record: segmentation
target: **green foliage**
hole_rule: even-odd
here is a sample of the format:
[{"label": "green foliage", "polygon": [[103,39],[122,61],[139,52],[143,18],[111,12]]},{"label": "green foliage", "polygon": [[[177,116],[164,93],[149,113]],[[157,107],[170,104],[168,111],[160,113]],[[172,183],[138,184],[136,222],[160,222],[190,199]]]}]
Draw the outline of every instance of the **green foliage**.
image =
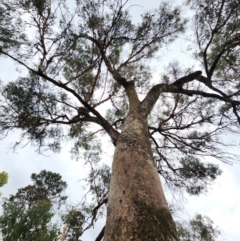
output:
[{"label": "green foliage", "polygon": [[179,163],[183,166],[179,169],[179,173],[186,181],[186,190],[189,194],[194,195],[198,195],[203,192],[207,190],[207,185],[209,184],[217,178],[222,172],[217,165],[212,164],[210,163],[206,163],[206,164],[199,161],[198,159],[191,156],[186,157],[188,158],[182,158]]},{"label": "green foliage", "polygon": [[36,202],[32,208],[27,209],[24,202],[14,201],[10,201],[5,200],[3,207],[3,214],[0,218],[0,222],[2,229],[3,240],[6,241],[17,240],[21,241],[25,240],[28,241],[43,240],[50,241],[57,240],[58,231],[55,226],[50,224],[50,221],[54,214],[51,210],[52,204],[47,201],[40,201]]},{"label": "green foliage", "polygon": [[200,55],[203,57],[205,68],[209,78],[213,75],[213,69],[218,80],[217,84],[224,86],[229,85],[230,80],[238,78],[239,60],[239,32],[240,28],[239,19],[240,10],[239,1],[235,0],[224,0],[218,1],[200,0],[187,1],[191,2],[194,10],[196,10],[196,29],[199,43]]},{"label": "green foliage", "polygon": [[80,240],[79,237],[81,237],[82,233],[83,233],[83,229],[82,227],[85,222],[85,216],[81,211],[72,209],[72,210],[69,211],[66,216],[63,217],[63,220],[66,225],[67,225],[68,229],[67,235],[66,238],[67,241],[73,241]]},{"label": "green foliage", "polygon": [[27,9],[34,9],[41,17],[42,15],[44,10],[46,10],[46,7],[50,5],[50,1],[44,0],[32,0],[34,1],[26,0],[21,0],[20,2],[22,5],[23,6]]},{"label": "green foliage", "polygon": [[64,203],[67,198],[67,196],[63,196],[62,193],[66,188],[67,186],[66,182],[65,182],[61,180],[61,175],[44,170],[37,174],[33,174],[32,173],[31,178],[33,182],[33,185],[29,185],[26,187],[19,189],[17,193],[15,195],[11,195],[9,199],[9,201],[18,201],[26,202],[26,203],[29,207],[30,208],[34,206],[36,201],[37,202],[40,200],[51,202],[57,202],[59,208]]},{"label": "green foliage", "polygon": [[[57,76],[57,82],[61,85],[63,78],[67,89],[58,92],[56,85],[39,76],[35,73],[11,83],[4,87],[2,93],[4,98],[0,116],[1,134],[19,127],[23,132],[22,138],[26,138],[39,146],[39,150],[43,147],[47,147],[55,151],[60,151],[62,141],[76,135],[89,127],[82,122],[87,113],[82,115],[78,113],[78,109],[84,107],[70,97],[74,93],[74,98],[80,95],[82,100],[95,107],[105,102],[112,103],[111,112],[113,123],[126,115],[128,108],[125,92],[109,76],[105,61],[101,55],[104,51],[110,64],[129,80],[133,80],[141,93],[148,87],[151,74],[145,60],[153,57],[164,43],[172,42],[183,29],[185,21],[180,19],[180,9],[171,7],[168,3],[161,4],[159,8],[151,12],[147,12],[142,15],[142,20],[137,23],[133,23],[129,9],[120,1],[82,1],[76,5],[77,14],[73,14],[77,21],[73,20],[64,1],[56,1],[56,6],[47,0],[30,1],[26,0],[13,1],[15,8],[10,8],[9,12],[17,11],[20,17],[26,14],[34,24],[29,23],[23,24],[26,30],[31,28],[34,38],[30,38],[17,54],[10,52],[15,57],[30,66],[37,67],[29,60],[35,58],[38,63],[38,69],[53,79]],[[74,147],[79,148],[82,141],[75,139]],[[69,124],[70,128],[63,131],[61,126]],[[99,46],[96,42],[100,43],[102,50]],[[97,41],[92,42],[92,38]]]},{"label": "green foliage", "polygon": [[219,236],[221,236],[221,230],[217,227],[213,227],[213,222],[209,217],[200,215],[201,214],[196,214],[195,217],[188,222],[182,222],[184,223],[177,222],[177,229],[180,241],[215,241],[219,240]]},{"label": "green foliage", "polygon": [[3,208],[3,214],[0,218],[0,222],[2,230],[3,239],[4,241],[17,240],[24,240],[28,241],[43,240],[50,241],[57,240],[59,230],[58,230],[56,225],[51,224],[51,221],[55,213],[53,209],[53,204],[57,203],[59,208],[68,197],[62,195],[62,192],[66,189],[67,185],[61,178],[60,174],[53,173],[45,170],[37,174],[32,174],[31,177],[34,185],[28,185],[27,187],[19,189],[16,194],[4,199]]},{"label": "green foliage", "polygon": [[[3,171],[4,172],[0,172],[0,187],[5,186],[3,185],[7,184],[8,180],[8,173],[7,173]],[[0,193],[0,197],[2,195],[1,191]]]},{"label": "green foliage", "polygon": [[[97,168],[96,165],[98,161],[98,152],[94,153],[85,153],[89,165],[90,163],[91,171],[89,177],[84,181],[89,184],[89,193],[91,193],[92,199],[90,203],[84,201],[80,206],[72,207],[69,211],[66,205],[67,197],[63,195],[63,193],[67,187],[66,182],[62,181],[62,177],[59,174],[44,170],[38,174],[32,173],[31,178],[33,184],[19,189],[16,193],[8,198],[5,198],[2,206],[3,213],[0,217],[0,224],[4,241],[9,241],[19,239],[19,241],[38,241],[42,240],[51,241],[58,240],[61,232],[60,230],[60,226],[67,226],[67,231],[65,239],[67,241],[72,241],[79,240],[84,231],[92,227],[99,217],[103,217],[106,208],[102,205],[107,203],[107,195],[109,190],[110,176],[110,171],[109,167],[105,165]],[[60,222],[58,225],[53,223],[53,220],[58,218]],[[56,210],[61,209],[60,213]]]},{"label": "green foliage", "polygon": [[[72,233],[68,235],[69,240],[78,238],[84,230],[88,229],[105,210],[102,205],[106,203],[111,172],[108,166],[100,165],[101,155],[101,146],[98,139],[102,137],[103,132],[109,134],[115,145],[117,141],[112,137],[120,134],[130,106],[129,101],[137,92],[139,99],[143,99],[151,88],[150,80],[156,72],[151,67],[151,61],[159,57],[163,50],[184,32],[187,20],[183,17],[181,7],[172,7],[170,3],[162,1],[157,9],[141,13],[138,20],[132,19],[131,13],[136,6],[127,1],[115,0],[77,0],[73,8],[67,8],[68,1],[60,0],[19,0],[4,1],[0,2],[0,54],[9,57],[18,64],[27,68],[28,74],[1,87],[0,114],[0,134],[4,137],[10,130],[21,129],[20,143],[23,139],[37,146],[39,152],[45,147],[59,152],[62,142],[71,140],[73,144],[72,151],[73,158],[84,158],[86,163],[90,165],[90,174],[86,180],[92,200],[88,205],[85,199],[80,208],[73,209],[63,216]],[[215,165],[203,162],[205,158],[210,156],[226,162],[235,159],[222,149],[229,143],[221,138],[223,132],[239,134],[238,126],[240,122],[239,111],[239,45],[239,18],[240,6],[238,0],[187,0],[195,14],[194,23],[198,49],[195,60],[201,60],[206,73],[192,80],[187,80],[182,84],[176,85],[176,81],[192,72],[192,67],[185,69],[182,64],[175,61],[167,65],[165,60],[157,60],[157,69],[166,69],[162,78],[152,90],[162,89],[159,99],[149,118],[149,133],[159,174],[163,176],[169,186],[180,190],[184,189],[193,196],[206,192],[209,184],[221,174],[221,170]],[[21,189],[5,202],[18,202],[20,211],[23,207],[19,204],[24,203],[23,215],[28,215],[27,211],[35,207],[45,207],[46,221],[51,219],[51,203],[56,199],[60,206],[67,199],[59,194],[66,188],[66,184],[57,176],[46,172],[39,176],[32,175],[34,184]],[[61,186],[53,186],[55,182]]]},{"label": "green foliage", "polygon": [[[55,99],[59,98],[62,101],[68,101],[67,96],[60,92],[54,92],[44,81],[40,83],[40,77],[32,73],[29,78],[19,78],[16,82],[11,82],[3,88],[2,93],[5,103],[0,106],[1,125],[0,130],[1,133],[14,127],[14,126],[23,130],[23,136],[27,136],[31,140],[35,140],[41,146],[47,146],[54,151],[58,151],[60,147],[60,141],[62,134],[61,128],[55,126],[48,128],[49,124],[48,118],[51,112],[52,118],[57,112],[64,111],[71,113]],[[8,117],[4,114],[8,110]],[[51,140],[46,143],[47,137]],[[7,109],[10,104],[11,109]]]},{"label": "green foliage", "polygon": [[199,195],[207,192],[208,188],[216,178],[222,174],[221,170],[218,166],[211,163],[205,163],[197,158],[189,155],[179,160],[179,164],[177,166],[169,164],[170,170],[166,169],[163,163],[159,169],[159,173],[163,176],[170,188],[177,190],[183,189],[191,195]]},{"label": "green foliage", "polygon": [[96,199],[102,199],[106,198],[109,191],[110,182],[111,174],[109,166],[105,165],[102,166],[98,168],[93,168],[93,165],[92,167],[88,177],[88,178],[84,180],[90,184],[90,192],[94,195]]},{"label": "green foliage", "polygon": [[0,172],[0,187],[5,186],[3,185],[7,184],[8,180],[8,173],[7,173],[3,171],[4,172]]},{"label": "green foliage", "polygon": [[16,10],[16,6],[13,2],[9,1],[1,0],[0,5],[0,24],[1,22],[0,31],[0,50],[5,50],[3,51],[10,50],[14,50],[18,49],[23,42],[26,41],[26,37],[24,33],[23,35],[22,28],[22,22]]},{"label": "green foliage", "polygon": [[95,134],[91,132],[87,132],[86,129],[78,128],[81,124],[77,124],[72,126],[70,131],[70,135],[72,135],[72,138],[76,138],[76,140],[73,147],[72,146],[71,152],[72,156],[78,160],[83,157],[87,163],[90,159],[93,162],[97,163],[100,159],[101,149],[101,143],[100,143],[95,139],[94,135]]}]

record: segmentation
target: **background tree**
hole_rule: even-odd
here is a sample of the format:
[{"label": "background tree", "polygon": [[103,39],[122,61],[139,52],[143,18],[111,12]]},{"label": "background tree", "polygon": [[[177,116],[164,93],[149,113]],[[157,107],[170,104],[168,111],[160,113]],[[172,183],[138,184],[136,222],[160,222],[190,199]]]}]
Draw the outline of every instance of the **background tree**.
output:
[{"label": "background tree", "polygon": [[[7,173],[3,171],[4,172],[0,172],[0,187],[5,186],[3,185],[7,184],[8,180],[8,173]],[[1,191],[0,193],[0,197],[2,195]]]},{"label": "background tree", "polygon": [[[10,12],[15,11],[22,20],[17,25],[14,34],[18,44],[18,51],[4,45],[4,41],[10,43],[14,36],[8,36],[1,43],[0,53],[28,70],[29,74],[2,87],[2,94],[0,120],[0,130],[3,135],[16,128],[22,131],[19,144],[26,140],[38,146],[40,152],[47,148],[56,151],[60,151],[61,141],[74,140],[72,152],[77,158],[82,149],[86,150],[85,159],[94,165],[100,154],[100,146],[96,139],[100,132],[107,133],[116,148],[112,168],[110,191],[105,193],[108,197],[100,201],[98,194],[102,195],[101,189],[90,187],[97,195],[98,205],[108,202],[107,223],[103,240],[127,240],[130,236],[134,240],[177,240],[177,233],[160,183],[159,174],[164,178],[170,187],[197,195],[207,190],[207,185],[222,173],[217,166],[206,162],[204,158],[210,156],[225,162],[238,159],[223,147],[230,144],[226,138],[221,138],[223,133],[239,134],[239,62],[239,4],[237,0],[221,0],[217,1],[199,0],[188,1],[195,16],[195,33],[198,49],[195,60],[197,64],[202,63],[203,71],[183,68],[180,64],[171,63],[156,85],[152,79],[153,72],[148,63],[157,57],[160,50],[182,35],[187,25],[179,7],[174,7],[162,1],[158,9],[144,13],[138,22],[134,22],[131,17],[132,6],[126,1],[86,1],[76,1],[74,8],[67,8],[67,2],[59,0],[29,1],[12,1]],[[33,34],[24,36],[25,41],[20,41],[25,29]],[[17,18],[9,19],[4,15],[4,21],[13,21]],[[93,176],[90,183],[99,177]],[[3,2],[1,9],[6,8]]]},{"label": "background tree", "polygon": [[4,172],[0,172],[0,187],[5,186],[3,185],[7,184],[8,180],[8,173],[7,173],[3,171]]},{"label": "background tree", "polygon": [[181,241],[200,241],[198,240],[205,241],[213,241],[220,240],[218,239],[221,234],[221,230],[217,227],[213,227],[213,222],[209,217],[200,215],[201,214],[197,214],[194,218],[189,221],[190,222],[177,223],[177,228],[179,237]]},{"label": "background tree", "polygon": [[3,213],[0,219],[1,230],[4,241],[17,240],[29,240],[27,241],[43,240],[50,241],[57,240],[59,231],[56,225],[52,225],[51,221],[55,213],[52,206],[56,203],[59,208],[67,197],[62,195],[67,186],[65,182],[61,180],[61,175],[44,170],[37,174],[32,174],[31,178],[34,184],[18,190],[16,194],[4,199],[3,208]]},{"label": "background tree", "polygon": [[[53,224],[53,216],[56,220],[57,211],[53,209],[54,204],[58,208],[63,205],[62,201],[67,200],[67,197],[62,195],[62,191],[64,191],[66,187],[66,183],[61,180],[61,175],[43,170],[38,174],[32,174],[31,178],[34,183],[24,188],[19,189],[17,193],[8,199],[4,198],[3,210],[3,214],[0,218],[1,229],[3,232],[3,241],[18,239],[21,240],[47,240],[51,241],[55,240],[66,241],[77,241],[82,235],[84,231],[92,226],[86,223],[87,214],[82,209],[72,207],[70,211],[65,210],[65,204],[62,210],[64,214],[60,223],[56,224]],[[214,227],[211,219],[205,216],[198,214],[192,219],[188,221],[177,222],[177,230],[180,240],[185,241],[203,240],[208,241],[216,241],[221,234],[221,230],[217,227]],[[94,171],[96,176],[106,176],[107,172],[104,166],[104,168],[99,169],[98,173]],[[103,182],[94,187],[92,184],[92,194],[98,189],[103,189],[99,187],[104,186]],[[95,207],[92,211],[88,205],[90,215],[99,208]],[[103,235],[102,231],[96,239],[97,240],[101,240]],[[60,227],[64,225],[63,231],[60,235]],[[56,188],[62,189],[57,195]],[[105,170],[105,174],[99,174],[104,170]],[[83,209],[87,209],[86,205]],[[95,195],[99,197],[101,195]]]},{"label": "background tree", "polygon": [[[71,204],[63,193],[66,189],[67,185],[59,174],[44,170],[37,174],[32,173],[31,178],[33,185],[29,185],[23,188],[18,189],[17,193],[9,197],[3,199],[2,214],[0,217],[0,224],[3,241],[18,240],[47,240],[51,241],[55,240],[68,241],[79,241],[84,231],[85,231],[93,226],[93,220],[96,220],[103,215],[103,213],[100,208],[107,201],[99,199],[99,206],[95,208],[96,202],[95,197],[99,198],[101,195],[95,192],[103,192],[102,197],[106,196],[106,193],[104,181],[101,177],[107,176],[109,170],[103,167],[98,172],[96,169],[92,175],[99,175],[98,180],[94,180],[95,184],[91,184],[91,189],[89,190],[92,194],[92,198],[93,202],[82,202],[80,206],[68,208]],[[86,179],[87,183],[92,181]],[[109,179],[106,185],[109,185]]]}]

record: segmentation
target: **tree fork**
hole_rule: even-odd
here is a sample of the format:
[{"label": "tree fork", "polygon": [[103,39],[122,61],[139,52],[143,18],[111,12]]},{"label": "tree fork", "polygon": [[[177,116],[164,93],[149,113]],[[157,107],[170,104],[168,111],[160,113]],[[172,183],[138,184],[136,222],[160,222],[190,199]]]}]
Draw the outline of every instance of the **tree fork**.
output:
[{"label": "tree fork", "polygon": [[108,202],[107,222],[104,234],[104,241],[124,241],[128,240],[141,241],[151,240],[162,241],[178,241],[176,233],[175,225],[168,207],[162,188],[160,180],[153,157],[148,132],[148,127],[147,118],[142,115],[138,107],[127,115],[122,132],[119,137],[115,151],[112,168],[112,172]]}]

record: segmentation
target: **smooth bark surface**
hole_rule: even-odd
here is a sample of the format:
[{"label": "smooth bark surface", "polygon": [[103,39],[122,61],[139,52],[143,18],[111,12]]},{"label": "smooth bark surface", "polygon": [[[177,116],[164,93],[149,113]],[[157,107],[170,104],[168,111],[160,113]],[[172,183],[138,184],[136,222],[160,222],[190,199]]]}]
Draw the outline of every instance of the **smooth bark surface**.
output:
[{"label": "smooth bark surface", "polygon": [[125,121],[123,131],[119,137],[115,151],[112,172],[108,208],[107,222],[104,237],[104,241],[121,241],[132,240],[137,241],[156,240],[173,241],[177,240],[175,230],[175,225],[171,217],[156,168],[152,153],[148,134],[147,121],[140,113],[138,108],[129,114]]}]

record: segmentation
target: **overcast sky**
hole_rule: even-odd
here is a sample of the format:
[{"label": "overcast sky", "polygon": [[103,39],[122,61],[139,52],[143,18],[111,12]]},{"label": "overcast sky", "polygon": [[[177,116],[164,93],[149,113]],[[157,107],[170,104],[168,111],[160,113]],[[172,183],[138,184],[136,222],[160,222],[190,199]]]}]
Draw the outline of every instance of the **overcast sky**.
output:
[{"label": "overcast sky", "polygon": [[[22,149],[17,149],[15,153],[10,147],[16,140],[16,134],[12,133],[6,138],[0,142],[0,171],[6,171],[9,175],[9,182],[0,190],[4,196],[15,193],[17,189],[30,184],[30,174],[37,173],[44,169],[55,172],[60,173],[68,185],[67,193],[73,204],[77,204],[84,192],[82,188],[82,183],[78,180],[84,177],[84,173],[86,169],[82,166],[83,162],[79,161],[71,160],[69,151],[71,145],[66,145],[60,154],[47,153],[47,156],[38,155],[30,145]],[[184,211],[178,214],[178,218],[191,218],[196,212],[208,216],[214,221],[214,224],[219,226],[224,232],[224,240],[231,241],[240,241],[240,231],[239,227],[240,219],[240,165],[235,163],[233,166],[218,162],[223,172],[222,176],[212,186],[207,195],[203,195],[199,197],[188,197],[184,202]],[[0,57],[0,79],[6,82],[16,79],[18,73],[14,71],[14,67],[11,61]],[[160,1],[152,0],[146,1],[132,1],[130,2],[140,4],[144,7],[135,7],[134,15],[142,11],[141,9],[149,9],[157,6]],[[84,234],[83,241],[90,241],[95,239],[104,224],[103,220],[95,229],[89,231]],[[179,51],[184,50],[178,46],[170,49],[169,55],[169,59],[179,58],[179,52],[176,53],[176,48]],[[105,151],[106,158],[111,160],[113,153]],[[188,64],[187,58],[185,61],[181,56],[181,63]],[[231,136],[232,140],[236,137]],[[235,149],[236,154],[239,150]]]}]

